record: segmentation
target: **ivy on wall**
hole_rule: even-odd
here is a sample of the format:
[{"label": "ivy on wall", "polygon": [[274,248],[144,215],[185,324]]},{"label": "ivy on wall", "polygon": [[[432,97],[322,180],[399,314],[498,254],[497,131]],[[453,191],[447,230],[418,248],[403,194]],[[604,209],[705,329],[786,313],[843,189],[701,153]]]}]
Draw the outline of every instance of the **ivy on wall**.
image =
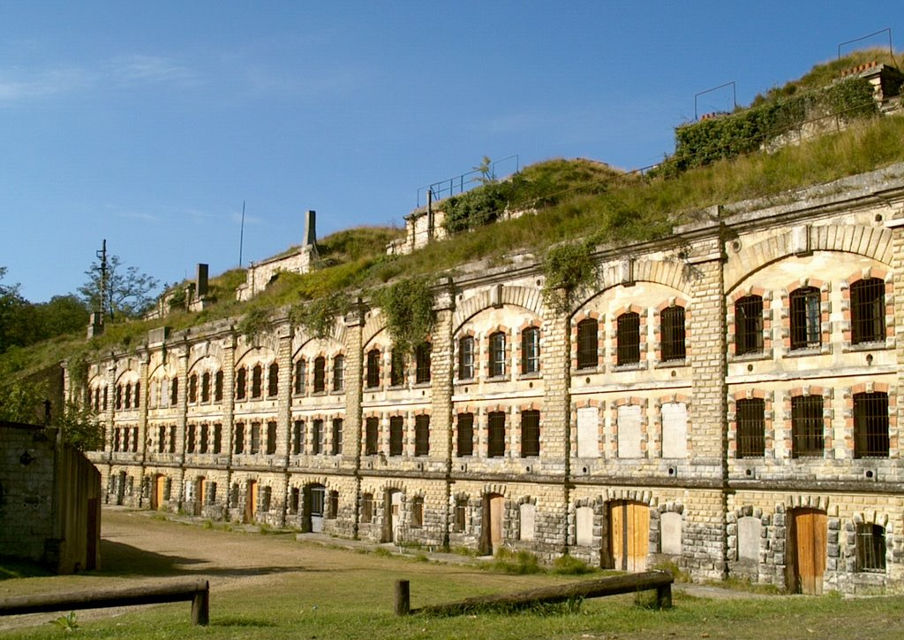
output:
[{"label": "ivy on wall", "polygon": [[385,315],[387,328],[392,339],[394,348],[404,352],[412,352],[415,346],[426,340],[431,334],[435,320],[433,310],[435,296],[426,278],[406,278],[380,291],[376,297],[376,301]]},{"label": "ivy on wall", "polygon": [[237,332],[245,337],[249,340],[253,340],[258,337],[268,329],[270,325],[270,315],[266,308],[254,308],[247,312],[238,323],[236,327]]},{"label": "ivy on wall", "polygon": [[586,241],[580,243],[564,244],[555,246],[549,249],[544,257],[543,268],[545,279],[543,291],[545,303],[560,313],[567,313],[576,301],[575,296],[581,288],[596,284],[599,279],[599,268],[593,256],[592,243]]},{"label": "ivy on wall", "polygon": [[294,305],[290,311],[290,319],[293,324],[301,327],[314,338],[324,338],[330,335],[337,316],[344,316],[350,306],[348,297],[341,292],[333,292],[323,297],[307,301]]}]

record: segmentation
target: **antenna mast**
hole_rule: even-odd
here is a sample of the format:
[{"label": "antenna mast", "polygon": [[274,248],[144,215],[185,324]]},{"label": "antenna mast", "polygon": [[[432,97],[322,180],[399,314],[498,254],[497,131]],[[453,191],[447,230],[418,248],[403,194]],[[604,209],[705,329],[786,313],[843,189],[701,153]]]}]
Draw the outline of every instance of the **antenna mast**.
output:
[{"label": "antenna mast", "polygon": [[[100,279],[99,306],[98,310],[101,317],[105,317],[107,304],[108,274],[107,260],[106,241],[104,238],[101,250],[96,252],[96,256],[100,261],[100,270],[101,274]],[[112,308],[110,311],[112,320]]]}]

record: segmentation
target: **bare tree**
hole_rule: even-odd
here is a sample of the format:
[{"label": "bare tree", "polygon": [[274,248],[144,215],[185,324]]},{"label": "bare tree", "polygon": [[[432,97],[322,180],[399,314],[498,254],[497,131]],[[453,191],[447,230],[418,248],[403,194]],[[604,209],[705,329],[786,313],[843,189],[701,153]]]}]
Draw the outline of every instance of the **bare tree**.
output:
[{"label": "bare tree", "polygon": [[[102,266],[100,260],[96,260],[85,273],[89,280],[77,290],[90,309],[97,310],[104,309],[111,320],[121,317],[135,317],[147,310],[154,302],[159,282],[153,277],[140,271],[136,266],[124,267],[118,255],[113,255],[107,260],[105,284],[102,275]],[[101,295],[104,295],[104,304],[101,305]]]}]

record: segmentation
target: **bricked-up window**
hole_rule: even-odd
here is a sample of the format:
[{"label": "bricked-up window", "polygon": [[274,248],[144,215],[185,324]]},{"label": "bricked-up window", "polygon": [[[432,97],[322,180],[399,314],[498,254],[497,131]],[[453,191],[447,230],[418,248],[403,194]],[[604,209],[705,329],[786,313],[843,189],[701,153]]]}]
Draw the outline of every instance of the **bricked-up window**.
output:
[{"label": "bricked-up window", "polygon": [[188,402],[192,404],[197,402],[198,394],[198,378],[197,374],[193,374],[189,377],[188,392]]},{"label": "bricked-up window", "polygon": [[292,441],[292,451],[293,455],[301,455],[304,451],[304,420],[295,420],[293,424]]},{"label": "bricked-up window", "polygon": [[236,399],[243,400],[246,398],[246,378],[247,374],[246,369],[243,367],[238,369],[236,376]]},{"label": "bricked-up window", "polygon": [[210,402],[211,377],[209,372],[204,372],[201,378],[201,402],[206,403]]},{"label": "bricked-up window", "polygon": [[851,330],[851,336],[852,344],[881,341],[885,341],[885,284],[883,280],[876,278],[868,278],[857,281],[850,286]]},{"label": "bricked-up window", "polygon": [[345,367],[345,359],[343,355],[336,355],[333,359],[333,379],[332,390],[335,392],[339,392],[344,389]]},{"label": "bricked-up window", "polygon": [[765,452],[765,403],[763,399],[756,398],[738,400],[736,404],[737,438],[737,454],[738,458],[751,457],[763,457]]},{"label": "bricked-up window", "polygon": [[365,444],[364,455],[377,455],[379,447],[378,441],[379,425],[379,419],[375,417],[370,417],[365,420]]},{"label": "bricked-up window", "polygon": [[885,529],[879,525],[868,523],[857,523],[856,528],[856,538],[857,570],[862,571],[879,571],[884,572],[886,568],[886,552]]},{"label": "bricked-up window", "polygon": [[638,363],[640,360],[640,319],[639,314],[632,312],[621,314],[617,319],[617,364],[622,365]]},{"label": "bricked-up window", "polygon": [[235,454],[243,454],[245,447],[245,434],[244,423],[239,422],[235,424]]},{"label": "bricked-up window", "polygon": [[222,424],[216,423],[214,426],[213,431],[212,450],[214,454],[220,454],[222,449]]},{"label": "bricked-up window", "polygon": [[403,452],[403,417],[399,416],[392,416],[390,419],[390,429],[389,456],[400,456]]},{"label": "bricked-up window", "polygon": [[313,374],[314,378],[313,383],[313,393],[321,393],[325,392],[326,386],[326,359],[322,356],[318,356],[314,361],[314,369]]},{"label": "bricked-up window", "polygon": [[415,456],[425,456],[429,455],[430,443],[430,435],[429,431],[430,419],[429,415],[419,415],[415,417]]},{"label": "bricked-up window", "polygon": [[506,336],[504,332],[495,332],[489,336],[489,351],[488,374],[490,378],[506,376]]},{"label": "bricked-up window", "polygon": [[396,387],[404,385],[405,379],[405,355],[401,350],[395,349],[391,355],[390,378],[390,386]]},{"label": "bricked-up window", "polygon": [[214,378],[214,402],[221,402],[223,399],[223,383],[224,379],[222,371],[217,371]]},{"label": "bricked-up window", "polygon": [[488,457],[503,457],[505,454],[505,424],[506,414],[503,412],[490,412],[488,415]]},{"label": "bricked-up window", "polygon": [[373,349],[367,352],[366,373],[366,388],[375,388],[380,386],[380,353],[378,349]]},{"label": "bricked-up window", "polygon": [[157,453],[165,453],[166,437],[166,426],[159,426],[158,430]]},{"label": "bricked-up window", "polygon": [[373,495],[369,493],[363,493],[361,499],[361,523],[366,524],[370,524],[373,520],[374,506]]},{"label": "bricked-up window", "polygon": [[819,347],[821,343],[821,295],[819,289],[812,287],[803,287],[791,292],[789,297],[790,305],[790,345],[792,350]]},{"label": "bricked-up window", "polygon": [[873,457],[889,457],[889,435],[888,398],[886,393],[875,392],[854,394],[853,399],[854,434],[854,458]]},{"label": "bricked-up window", "polygon": [[473,379],[474,375],[474,346],[475,344],[473,336],[466,336],[459,339],[458,360],[458,375],[459,379],[466,380]]},{"label": "bricked-up window", "polygon": [[456,452],[459,457],[473,455],[474,433],[473,429],[474,417],[473,413],[464,413],[457,416],[457,431]]},{"label": "bricked-up window", "polygon": [[255,365],[252,370],[251,397],[254,398],[258,398],[262,397],[263,389],[263,371],[261,365]]},{"label": "bricked-up window", "polygon": [[685,308],[678,306],[674,306],[663,309],[660,315],[661,343],[662,361],[678,360],[686,358]]},{"label": "bricked-up window", "polygon": [[535,410],[529,410],[521,412],[521,457],[540,456],[540,412]]},{"label": "bricked-up window", "polygon": [[587,318],[578,323],[577,328],[577,369],[590,368],[596,368],[598,365],[598,323],[596,319],[592,318]]},{"label": "bricked-up window", "polygon": [[268,372],[268,397],[274,397],[278,395],[279,387],[279,364],[274,362],[269,365]]},{"label": "bricked-up window", "polygon": [[171,425],[169,429],[169,436],[168,443],[169,453],[173,455],[176,451],[176,440],[177,428],[175,425]]},{"label": "bricked-up window", "polygon": [[329,519],[335,519],[338,517],[339,505],[339,493],[335,490],[329,491],[326,518]]},{"label": "bricked-up window", "polygon": [[412,528],[419,528],[423,527],[424,517],[424,498],[419,496],[412,499],[411,506],[411,522],[410,524]]},{"label": "bricked-up window", "polygon": [[759,353],[763,351],[763,301],[761,297],[756,295],[752,295],[741,298],[735,302],[735,355],[741,355],[751,353]]},{"label": "bricked-up window", "polygon": [[323,452],[323,419],[316,419],[312,421],[311,438],[312,449],[311,453],[315,455],[322,454]]},{"label": "bricked-up window", "polygon": [[250,434],[250,449],[249,453],[253,455],[260,453],[261,441],[261,423],[255,422],[251,423]]},{"label": "bricked-up window", "polygon": [[458,533],[463,533],[466,529],[466,519],[468,503],[466,498],[457,498],[455,502],[455,507],[453,521],[453,530]]},{"label": "bricked-up window", "polygon": [[538,373],[540,369],[540,335],[539,328],[535,327],[527,327],[522,332],[522,350],[521,373],[524,374]]},{"label": "bricked-up window", "polygon": [[431,361],[432,345],[429,343],[420,343],[415,350],[415,382],[419,384],[431,382]]},{"label": "bricked-up window", "polygon": [[277,424],[274,420],[267,422],[267,433],[266,454],[271,455],[276,454],[277,444]]},{"label": "bricked-up window", "polygon": [[824,435],[823,402],[822,396],[798,396],[792,397],[792,457],[819,456],[824,455]]},{"label": "bricked-up window", "polygon": [[331,448],[331,455],[340,455],[342,448],[342,436],[343,420],[338,418],[332,419]]},{"label": "bricked-up window", "polygon": [[299,395],[305,393],[306,375],[306,362],[304,359],[300,359],[295,362],[295,366],[293,386],[293,390],[294,394]]}]

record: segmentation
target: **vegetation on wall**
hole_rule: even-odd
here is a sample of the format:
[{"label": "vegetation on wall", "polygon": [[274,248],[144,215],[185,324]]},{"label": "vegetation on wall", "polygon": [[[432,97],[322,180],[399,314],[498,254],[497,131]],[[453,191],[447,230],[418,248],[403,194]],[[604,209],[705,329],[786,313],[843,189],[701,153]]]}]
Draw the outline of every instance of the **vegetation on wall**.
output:
[{"label": "vegetation on wall", "polygon": [[249,310],[242,318],[236,326],[236,331],[241,335],[252,341],[267,331],[270,326],[270,313],[266,308],[256,307]]},{"label": "vegetation on wall", "polygon": [[543,292],[545,303],[554,308],[560,313],[568,312],[576,302],[576,294],[580,289],[596,284],[599,279],[599,269],[592,252],[592,243],[588,241],[557,245],[548,250],[543,261],[543,270],[545,277]]},{"label": "vegetation on wall", "polygon": [[376,295],[376,301],[386,318],[386,326],[392,339],[394,348],[404,352],[411,352],[419,344],[428,338],[432,330],[434,322],[433,306],[434,302],[434,294],[426,278],[411,277],[400,280],[394,284],[383,289]]},{"label": "vegetation on wall", "polygon": [[327,295],[316,299],[302,302],[295,305],[291,308],[289,315],[291,321],[294,325],[302,327],[309,335],[315,338],[324,338],[329,336],[335,324],[337,317],[343,317],[351,305],[348,298],[342,291],[334,291]]}]

